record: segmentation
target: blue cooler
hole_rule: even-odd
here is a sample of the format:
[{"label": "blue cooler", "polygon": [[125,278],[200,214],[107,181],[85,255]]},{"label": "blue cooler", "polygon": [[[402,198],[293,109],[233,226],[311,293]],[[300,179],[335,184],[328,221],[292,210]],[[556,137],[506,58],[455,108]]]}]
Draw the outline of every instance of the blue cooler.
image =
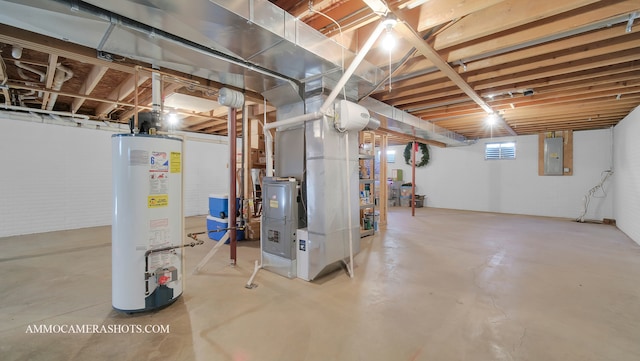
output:
[{"label": "blue cooler", "polygon": [[[207,218],[207,231],[209,231],[228,228],[228,219],[223,219],[215,217],[208,215]],[[207,232],[210,239],[217,241],[221,240],[227,230],[216,232]],[[244,230],[237,230],[236,237],[237,241],[244,240]],[[224,243],[228,244],[231,242],[228,240]]]},{"label": "blue cooler", "polygon": [[[228,217],[228,194],[209,194],[209,215],[215,217],[224,219]],[[236,212],[239,208],[240,204],[240,199],[236,197]]]},{"label": "blue cooler", "polygon": [[228,195],[214,194],[209,194],[209,214],[214,217],[223,218],[227,218],[228,214]]}]

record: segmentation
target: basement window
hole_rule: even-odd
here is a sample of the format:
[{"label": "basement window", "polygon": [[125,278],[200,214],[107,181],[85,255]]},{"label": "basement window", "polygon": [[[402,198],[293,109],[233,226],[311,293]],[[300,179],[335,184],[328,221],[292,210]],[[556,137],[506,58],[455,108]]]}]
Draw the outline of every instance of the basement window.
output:
[{"label": "basement window", "polygon": [[516,159],[516,151],[515,142],[502,142],[500,143],[487,143],[485,149],[485,160]]}]

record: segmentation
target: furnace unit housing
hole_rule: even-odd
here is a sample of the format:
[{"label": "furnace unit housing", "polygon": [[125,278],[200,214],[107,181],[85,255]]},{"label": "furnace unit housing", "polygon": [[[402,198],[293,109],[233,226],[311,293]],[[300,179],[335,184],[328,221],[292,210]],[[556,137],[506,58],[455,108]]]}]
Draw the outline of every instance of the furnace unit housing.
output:
[{"label": "furnace unit housing", "polygon": [[301,200],[298,184],[295,178],[281,179],[268,177],[264,179],[262,192],[263,204],[262,229],[261,242],[262,256],[265,261],[265,268],[283,276],[290,278],[296,277],[296,230],[305,224],[304,210],[300,210]]}]

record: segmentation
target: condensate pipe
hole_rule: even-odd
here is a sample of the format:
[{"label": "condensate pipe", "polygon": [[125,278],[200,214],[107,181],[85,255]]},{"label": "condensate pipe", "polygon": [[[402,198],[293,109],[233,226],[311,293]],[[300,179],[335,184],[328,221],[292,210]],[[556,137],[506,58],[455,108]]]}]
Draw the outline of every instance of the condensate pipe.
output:
[{"label": "condensate pipe", "polygon": [[332,91],[321,107],[320,109],[320,113],[325,114],[342,89],[344,87],[364,58],[373,46],[375,42],[389,24],[395,24],[396,20],[392,19],[386,19],[379,23],[363,46],[360,51],[349,66]]},{"label": "condensate pipe", "polygon": [[[44,82],[45,77],[46,77],[45,73],[34,68],[30,66],[24,64],[19,61],[14,61],[14,63],[18,68],[22,69],[27,70],[40,76],[40,82]],[[19,74],[23,79],[28,80],[30,79],[20,71]]]},{"label": "condensate pipe", "polygon": [[[19,61],[15,61],[14,63],[18,68],[18,72],[21,77],[26,80],[29,80],[29,76],[28,78],[22,71],[22,69],[27,70],[36,74],[40,76],[40,82],[43,83],[46,77],[45,73],[34,68],[30,66],[24,64]],[[41,98],[43,93],[40,90],[38,93],[38,97]]]},{"label": "condensate pipe", "polygon": [[[347,185],[347,208],[350,212],[352,206],[351,199],[350,167],[349,138],[349,132],[345,132],[346,158]],[[348,267],[350,278],[354,278],[354,272],[353,243],[352,218],[349,213],[347,219],[348,219],[349,239],[349,256],[350,262]],[[375,220],[375,211],[374,213],[374,222]],[[375,195],[374,200],[375,202]],[[375,137],[374,140],[375,143]]]},{"label": "condensate pipe", "polygon": [[152,111],[153,119],[155,123],[152,127],[160,128],[162,120],[161,118],[162,116],[161,110],[163,102],[162,95],[162,81],[161,74],[155,70],[152,74]]},{"label": "condensate pipe", "polygon": [[[73,77],[73,72],[69,69],[65,67],[60,64],[56,66],[54,77],[54,82],[52,88],[54,90],[59,91],[64,83]],[[53,110],[54,105],[57,100],[58,94],[53,92],[50,96],[46,109],[49,110]]]}]

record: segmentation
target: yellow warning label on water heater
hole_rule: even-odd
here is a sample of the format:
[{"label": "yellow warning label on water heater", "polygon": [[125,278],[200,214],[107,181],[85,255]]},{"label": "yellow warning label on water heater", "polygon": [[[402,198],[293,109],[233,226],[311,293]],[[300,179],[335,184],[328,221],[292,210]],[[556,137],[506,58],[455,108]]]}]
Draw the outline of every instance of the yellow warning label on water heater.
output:
[{"label": "yellow warning label on water heater", "polygon": [[271,208],[278,208],[279,206],[278,201],[276,200],[270,200],[270,203],[269,204]]},{"label": "yellow warning label on water heater", "polygon": [[170,155],[170,172],[173,173],[180,173],[181,171],[181,153],[179,152],[171,152]]},{"label": "yellow warning label on water heater", "polygon": [[148,196],[148,208],[154,208],[167,207],[168,205],[168,195],[166,194],[158,194],[156,195],[152,195]]}]

